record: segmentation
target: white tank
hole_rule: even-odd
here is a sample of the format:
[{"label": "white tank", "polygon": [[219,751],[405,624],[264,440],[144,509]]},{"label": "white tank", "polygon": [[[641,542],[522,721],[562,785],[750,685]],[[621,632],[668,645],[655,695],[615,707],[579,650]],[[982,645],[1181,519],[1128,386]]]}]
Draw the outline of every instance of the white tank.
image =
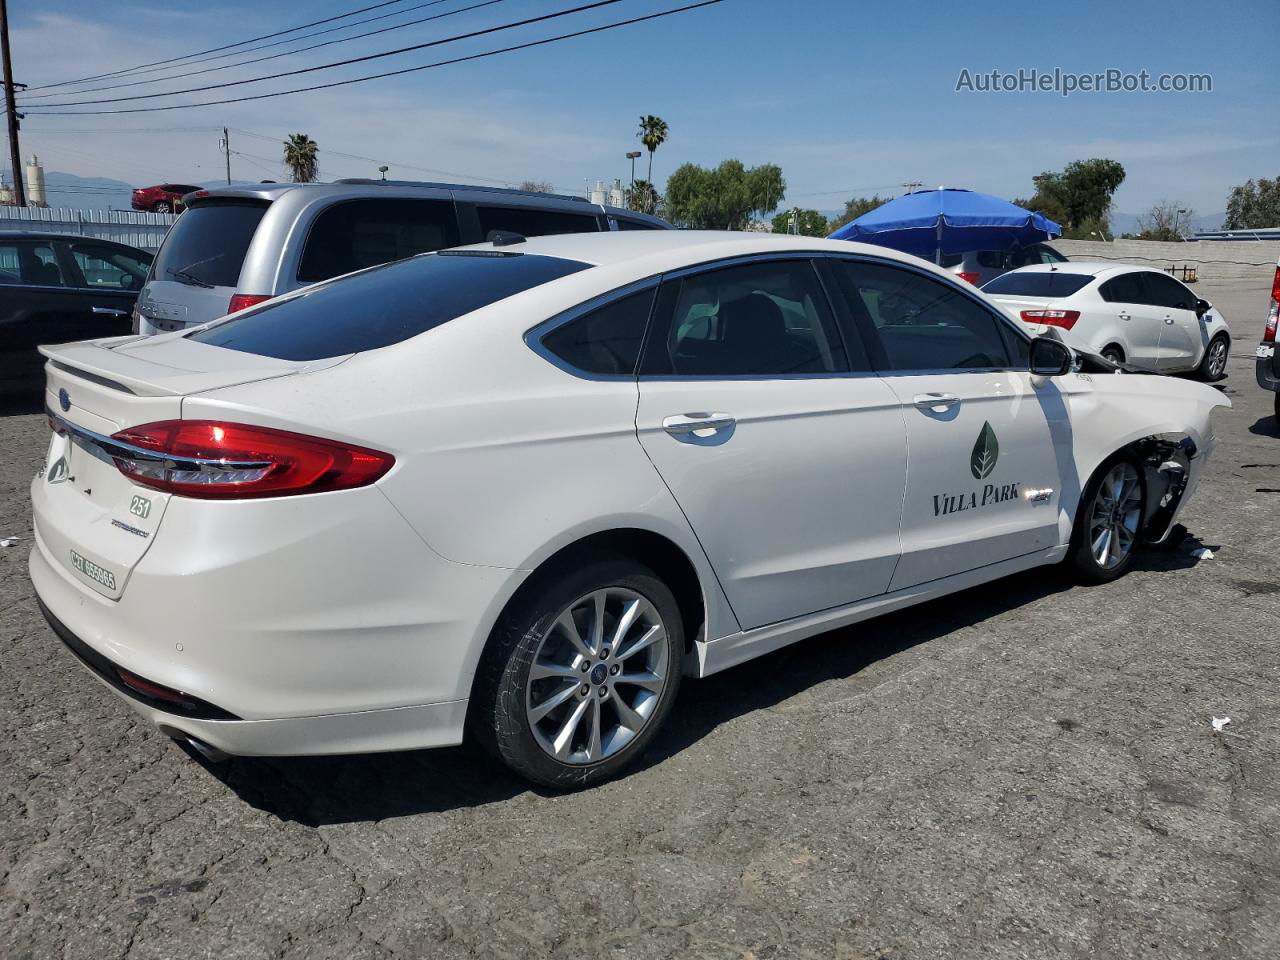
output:
[{"label": "white tank", "polygon": [[0,176],[0,205],[12,205],[14,202],[14,196],[12,190],[3,176]]},{"label": "white tank", "polygon": [[44,171],[38,160],[37,156],[33,154],[26,167],[27,201],[28,205],[42,207],[47,206],[47,198]]},{"label": "white tank", "polygon": [[625,207],[625,192],[619,179],[615,179],[609,190],[608,197],[608,205],[615,207]]},{"label": "white tank", "polygon": [[601,205],[606,205],[606,193],[603,181],[598,180],[593,188],[590,192],[590,203]]}]

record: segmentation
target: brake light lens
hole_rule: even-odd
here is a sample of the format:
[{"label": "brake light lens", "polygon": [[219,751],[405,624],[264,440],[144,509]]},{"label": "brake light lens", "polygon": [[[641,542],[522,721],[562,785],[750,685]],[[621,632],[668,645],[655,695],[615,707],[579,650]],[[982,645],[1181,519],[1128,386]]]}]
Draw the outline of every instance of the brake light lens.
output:
[{"label": "brake light lens", "polygon": [[1038,310],[1023,310],[1020,315],[1022,320],[1028,323],[1055,326],[1069,330],[1073,328],[1080,316],[1080,311],[1055,309],[1040,309]]},{"label": "brake light lens", "polygon": [[140,454],[131,457],[122,451],[111,452],[117,468],[135,482],[161,491],[199,499],[235,499],[273,497],[351,489],[375,483],[395,464],[393,455],[316,437],[265,427],[216,421],[169,420],[128,428],[113,435],[112,439],[161,456],[154,458]]},{"label": "brake light lens", "polygon": [[1277,328],[1280,323],[1280,265],[1277,265],[1271,293],[1270,309],[1263,336],[1263,342],[1276,342],[1277,336]]},{"label": "brake light lens", "polygon": [[973,285],[978,286],[981,276],[980,272],[972,272],[962,271],[958,273],[960,279]]},{"label": "brake light lens", "polygon": [[234,294],[229,301],[228,313],[233,313],[256,305],[271,299],[271,295],[239,294]]}]

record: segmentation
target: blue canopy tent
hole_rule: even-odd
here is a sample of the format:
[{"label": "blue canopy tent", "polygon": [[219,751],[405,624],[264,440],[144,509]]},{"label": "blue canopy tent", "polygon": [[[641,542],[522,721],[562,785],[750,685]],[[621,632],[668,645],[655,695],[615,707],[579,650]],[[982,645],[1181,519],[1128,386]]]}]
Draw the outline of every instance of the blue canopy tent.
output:
[{"label": "blue canopy tent", "polygon": [[914,192],[894,199],[846,224],[831,234],[831,238],[873,243],[941,262],[942,254],[958,254],[976,250],[1006,250],[1060,236],[1060,226],[1039,213],[1030,211],[994,196],[956,188],[940,188],[936,190]]}]

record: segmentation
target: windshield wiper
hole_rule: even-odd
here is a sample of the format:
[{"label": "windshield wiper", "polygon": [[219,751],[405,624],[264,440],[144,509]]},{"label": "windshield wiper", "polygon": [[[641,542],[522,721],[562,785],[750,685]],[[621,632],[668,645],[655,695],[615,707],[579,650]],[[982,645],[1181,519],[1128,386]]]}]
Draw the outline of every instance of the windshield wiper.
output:
[{"label": "windshield wiper", "polygon": [[167,273],[183,283],[204,288],[214,288],[215,285],[204,280],[185,270],[169,268]]}]

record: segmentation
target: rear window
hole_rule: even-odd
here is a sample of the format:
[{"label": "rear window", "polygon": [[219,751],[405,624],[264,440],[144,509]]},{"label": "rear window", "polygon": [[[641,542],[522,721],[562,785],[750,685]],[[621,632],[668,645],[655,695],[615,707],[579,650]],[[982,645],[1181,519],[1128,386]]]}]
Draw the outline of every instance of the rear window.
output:
[{"label": "rear window", "polygon": [[190,208],[175,221],[156,257],[152,274],[153,279],[223,287],[237,287],[246,251],[269,204],[263,203],[219,203],[204,203]]},{"label": "rear window", "polygon": [[982,287],[983,293],[1013,296],[1039,298],[1059,298],[1072,295],[1090,283],[1095,278],[1091,275],[1069,273],[1058,271],[1035,271],[1031,272],[1010,272],[993,279]]},{"label": "rear window", "polygon": [[306,291],[300,296],[278,302],[189,335],[192,340],[252,354],[294,361],[311,361],[375,349],[401,342],[470,312],[539,285],[587,269],[590,264],[562,258],[513,253],[448,251],[378,267]]}]

